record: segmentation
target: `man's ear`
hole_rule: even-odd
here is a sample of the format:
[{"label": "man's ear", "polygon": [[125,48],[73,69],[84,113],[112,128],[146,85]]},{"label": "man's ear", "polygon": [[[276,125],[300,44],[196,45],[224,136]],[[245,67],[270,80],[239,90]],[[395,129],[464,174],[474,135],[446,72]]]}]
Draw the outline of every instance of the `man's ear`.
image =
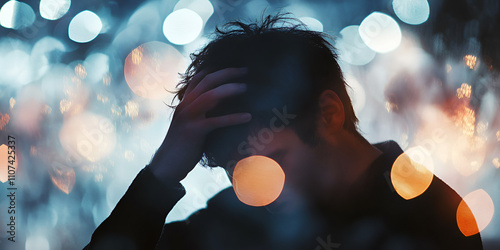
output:
[{"label": "man's ear", "polygon": [[328,89],[322,92],[320,96],[318,101],[320,113],[320,120],[327,129],[329,131],[333,132],[337,132],[342,129],[345,121],[345,116],[344,107],[342,102],[338,96],[334,91]]}]

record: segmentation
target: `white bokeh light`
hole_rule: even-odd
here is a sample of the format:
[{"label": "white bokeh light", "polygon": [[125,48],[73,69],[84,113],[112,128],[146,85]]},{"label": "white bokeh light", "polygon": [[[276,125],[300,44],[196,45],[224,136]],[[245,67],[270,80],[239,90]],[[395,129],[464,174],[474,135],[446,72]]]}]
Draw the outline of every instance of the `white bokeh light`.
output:
[{"label": "white bokeh light", "polygon": [[352,102],[353,108],[355,111],[355,113],[359,113],[365,107],[366,99],[366,94],[364,89],[362,85],[357,81],[355,77],[350,74],[346,74],[345,77],[345,81],[350,86],[346,88],[350,98]]},{"label": "white bokeh light", "polygon": [[26,238],[25,249],[28,250],[36,249],[39,250],[48,250],[50,249],[50,245],[46,237],[38,236],[31,236]]},{"label": "white bokeh light", "polygon": [[393,0],[393,3],[392,3],[395,13],[401,21],[413,25],[418,25],[423,23],[427,21],[429,17],[430,13],[430,9],[429,4],[427,0]]},{"label": "white bokeh light", "polygon": [[28,4],[12,0],[5,3],[0,10],[0,25],[6,28],[15,29],[19,29],[24,28],[30,26],[34,23],[35,19],[35,14],[32,8]]},{"label": "white bokeh light", "polygon": [[54,37],[46,36],[35,43],[31,51],[30,60],[32,67],[35,72],[34,77],[38,78],[44,75],[50,67],[50,57],[54,52],[59,53],[65,52],[66,48],[64,44],[60,41]]},{"label": "white bokeh light", "polygon": [[13,49],[15,50],[8,51],[1,56],[0,63],[0,68],[8,70],[3,70],[0,79],[0,84],[15,86],[21,86],[26,84],[31,81],[31,76],[30,72],[31,68],[29,67],[30,63],[30,56],[27,51],[18,49]]},{"label": "white bokeh light", "polygon": [[203,21],[199,14],[198,14],[192,10],[184,8],[184,9],[177,10],[168,15],[163,24],[163,32],[165,36],[170,42],[174,44],[181,45],[188,44],[194,41],[200,34],[202,30],[203,26]]},{"label": "white bokeh light", "polygon": [[68,11],[70,7],[71,3],[71,0],[41,0],[39,5],[40,11],[40,15],[44,18],[48,20],[56,20],[60,18],[65,15]]},{"label": "white bokeh light", "polygon": [[198,14],[199,14],[205,24],[206,22],[214,12],[214,10],[213,6],[209,0],[181,0],[174,6],[174,11],[179,10],[185,8],[192,10]]},{"label": "white bokeh light", "polygon": [[74,41],[80,43],[86,43],[91,41],[97,37],[100,32],[102,28],[102,23],[99,17],[94,13],[90,11],[86,10],[76,15],[71,21],[69,25],[68,32],[69,38]]},{"label": "white bokeh light", "polygon": [[372,61],[376,54],[373,50],[366,46],[359,34],[359,26],[355,25],[351,25],[346,27],[340,31],[340,39],[337,40],[336,46],[339,52],[339,55],[341,60],[353,65],[364,65]]},{"label": "white bokeh light", "polygon": [[395,49],[401,44],[402,36],[400,28],[396,21],[391,17],[389,15],[378,12],[373,12],[364,19],[361,23],[359,29],[359,33],[362,39],[369,48],[377,52],[382,53],[386,53],[391,51]]},{"label": "white bokeh light", "polygon": [[323,31],[323,24],[318,20],[314,18],[310,17],[302,17],[298,19],[303,22],[310,30],[321,32]]},{"label": "white bokeh light", "polygon": [[83,65],[87,72],[87,75],[86,80],[90,82],[91,83],[95,83],[101,81],[105,74],[109,72],[109,59],[108,55],[101,53],[95,53],[88,56],[83,63]]}]

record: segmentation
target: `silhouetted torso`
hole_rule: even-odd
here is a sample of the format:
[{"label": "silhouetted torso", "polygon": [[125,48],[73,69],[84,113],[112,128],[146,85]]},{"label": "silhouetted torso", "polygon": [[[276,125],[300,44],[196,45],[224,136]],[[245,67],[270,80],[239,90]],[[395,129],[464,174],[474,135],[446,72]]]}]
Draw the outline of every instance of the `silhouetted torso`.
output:
[{"label": "silhouetted torso", "polygon": [[[456,211],[461,200],[457,193],[435,176],[431,185],[421,196],[408,200],[401,198],[394,190],[388,177],[393,163],[402,151],[396,143],[390,141],[374,145],[383,153],[353,186],[347,195],[349,201],[338,204],[324,204],[320,207],[300,204],[292,208],[282,207],[252,207],[239,202],[232,188],[227,188],[209,200],[207,207],[190,216],[188,220],[166,224],[158,242],[157,249],[482,249],[481,239],[479,234],[465,238],[458,228],[456,221]],[[147,191],[132,188],[136,186],[158,185],[157,180],[149,173],[137,178],[119,203],[123,205],[133,198],[138,199],[138,193]],[[139,238],[136,242],[145,242],[149,236],[153,242],[161,230],[157,222],[153,228],[141,223],[137,227],[143,227],[141,233],[129,234]],[[107,236],[105,228],[113,228],[119,222],[120,216],[110,216],[94,234],[89,246]],[[118,204],[113,213],[122,215],[140,213],[145,221],[153,221],[164,214],[142,213]],[[154,195],[141,203],[155,202]],[[113,246],[113,240],[107,241],[107,246]],[[161,196],[159,191],[156,198],[160,203]],[[145,243],[138,243],[140,250]],[[163,207],[160,205],[150,204],[154,207]],[[116,210],[131,210],[121,212]],[[155,242],[148,246],[154,246]]]}]

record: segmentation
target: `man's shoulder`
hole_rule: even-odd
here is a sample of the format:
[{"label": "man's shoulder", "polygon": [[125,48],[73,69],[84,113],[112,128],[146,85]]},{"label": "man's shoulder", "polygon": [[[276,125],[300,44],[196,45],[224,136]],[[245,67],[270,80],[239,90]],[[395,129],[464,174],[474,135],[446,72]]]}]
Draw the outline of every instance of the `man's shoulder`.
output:
[{"label": "man's shoulder", "polygon": [[[384,201],[380,206],[381,212],[387,219],[391,223],[401,230],[413,235],[420,235],[425,238],[435,239],[440,247],[453,247],[456,249],[482,249],[481,238],[479,234],[468,237],[464,236],[457,224],[456,217],[458,207],[462,199],[456,191],[437,176],[429,172],[431,181],[428,186],[423,186],[420,194],[410,198],[405,198],[396,191],[397,187],[395,181],[391,179],[391,173],[397,160],[404,152],[395,141],[387,141],[382,143],[373,144],[383,152],[383,158],[377,163],[383,165],[377,167],[384,171],[386,185],[388,185],[392,191],[386,193]],[[412,179],[412,171],[407,171],[407,179]]]}]

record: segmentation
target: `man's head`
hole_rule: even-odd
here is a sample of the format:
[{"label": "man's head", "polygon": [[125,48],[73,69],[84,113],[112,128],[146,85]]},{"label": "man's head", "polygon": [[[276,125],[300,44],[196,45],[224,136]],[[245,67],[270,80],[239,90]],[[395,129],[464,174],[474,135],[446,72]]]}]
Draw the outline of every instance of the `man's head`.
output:
[{"label": "man's head", "polygon": [[[261,140],[254,143],[260,150],[267,141],[283,128],[292,129],[304,143],[312,145],[316,143],[318,115],[323,111],[319,104],[320,98],[326,91],[340,102],[343,116],[342,128],[353,135],[361,137],[356,128],[357,120],[349,97],[346,90],[346,85],[333,47],[327,40],[325,34],[308,30],[295,19],[279,15],[266,17],[260,24],[254,23],[231,22],[216,30],[214,39],[200,51],[191,55],[192,62],[179,85],[178,98],[182,99],[192,77],[203,70],[211,72],[230,67],[248,67],[248,75],[233,82],[247,83],[248,90],[245,94],[222,102],[206,116],[215,116],[239,112],[250,112],[253,120],[247,124],[218,129],[210,133],[206,141],[204,153],[204,164],[210,166],[219,166],[226,167],[230,160],[239,159],[255,153],[248,143],[249,135]],[[266,129],[266,133],[258,134]]]}]

